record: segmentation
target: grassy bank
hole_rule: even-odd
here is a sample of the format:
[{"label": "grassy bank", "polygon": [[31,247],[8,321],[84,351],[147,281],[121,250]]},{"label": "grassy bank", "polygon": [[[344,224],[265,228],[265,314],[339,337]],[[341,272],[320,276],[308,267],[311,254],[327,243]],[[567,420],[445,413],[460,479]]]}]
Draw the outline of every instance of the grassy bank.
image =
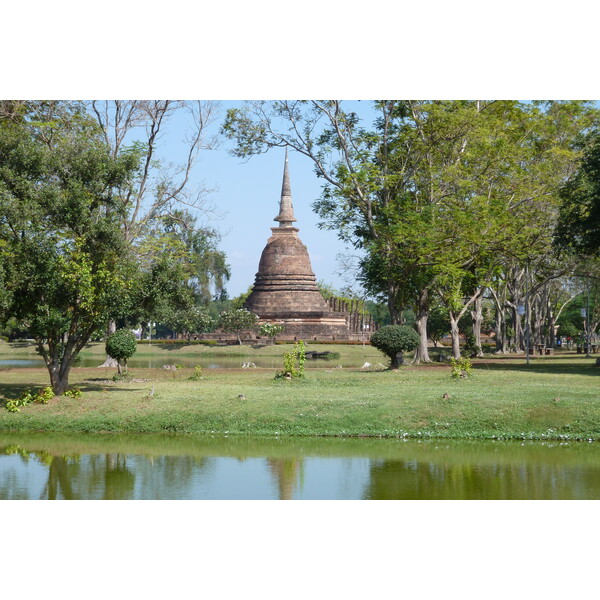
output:
[{"label": "grassy bank", "polygon": [[[357,369],[326,368],[309,372],[302,381],[275,381],[273,370],[206,370],[202,380],[190,380],[193,369],[181,369],[175,372],[158,369],[135,369],[130,382],[112,382],[113,371],[90,368],[73,368],[71,384],[81,387],[82,398],[55,398],[47,405],[29,405],[16,414],[0,409],[0,431],[169,432],[269,435],[380,436],[427,438],[547,439],[600,439],[600,370],[593,365],[594,361],[577,355],[560,355],[534,359],[529,367],[521,359],[497,359],[478,362],[471,380],[451,380],[449,366],[440,364],[404,368],[399,371],[363,372]],[[14,369],[0,371],[0,399],[15,398],[26,389],[47,386],[48,377],[44,369]],[[349,347],[342,350],[342,363],[346,352],[365,351],[361,348]],[[283,353],[281,348],[268,347],[257,351]],[[194,347],[200,354],[208,349]],[[378,360],[382,357],[370,348]]]}]

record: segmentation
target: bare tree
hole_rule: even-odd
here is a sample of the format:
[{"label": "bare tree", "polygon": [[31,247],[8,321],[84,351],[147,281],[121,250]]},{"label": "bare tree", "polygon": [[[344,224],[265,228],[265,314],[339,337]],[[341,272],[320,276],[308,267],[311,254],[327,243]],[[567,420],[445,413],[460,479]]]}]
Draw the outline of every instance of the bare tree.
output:
[{"label": "bare tree", "polygon": [[[113,157],[122,152],[138,152],[140,159],[140,168],[135,178],[131,180],[121,197],[124,213],[122,227],[126,241],[133,247],[157,219],[167,216],[176,219],[183,206],[205,215],[214,212],[207,200],[208,189],[202,185],[193,185],[191,176],[200,152],[216,148],[217,136],[209,133],[209,127],[216,119],[218,112],[218,104],[211,101],[132,100],[95,101],[88,103],[88,109],[95,117]],[[176,119],[185,119],[188,128],[182,143],[185,150],[183,159],[177,163],[161,159],[161,143],[167,134],[172,134],[170,127]],[[114,321],[108,324],[108,334],[115,331]],[[108,356],[103,366],[111,366]]]}]

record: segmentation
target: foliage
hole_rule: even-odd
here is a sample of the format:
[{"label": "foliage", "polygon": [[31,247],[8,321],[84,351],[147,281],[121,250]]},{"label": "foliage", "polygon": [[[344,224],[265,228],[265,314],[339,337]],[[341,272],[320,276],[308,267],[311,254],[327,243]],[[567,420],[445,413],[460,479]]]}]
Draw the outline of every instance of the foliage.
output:
[{"label": "foliage", "polygon": [[457,359],[452,357],[450,361],[451,369],[451,377],[454,379],[463,378],[467,378],[471,375],[472,371],[472,362],[470,358],[462,357]]},{"label": "foliage", "polygon": [[252,292],[253,286],[251,285],[247,290],[234,298],[230,302],[230,309],[242,309],[246,301]]},{"label": "foliage", "polygon": [[138,154],[128,151],[113,157],[107,150],[95,124],[87,116],[80,103],[60,102],[16,103],[14,110],[1,112],[0,120],[0,276],[3,280],[4,316],[13,316],[36,340],[39,352],[45,360],[54,392],[59,396],[68,386],[68,375],[77,355],[90,339],[129,298],[129,281],[135,268],[125,247],[119,225],[122,209],[119,193],[138,166]]},{"label": "foliage", "polygon": [[302,378],[304,375],[304,367],[306,359],[305,352],[305,345],[303,341],[295,342],[292,352],[284,353],[283,362],[283,369],[281,372],[277,373],[275,379],[281,379]]},{"label": "foliage", "polygon": [[184,334],[189,342],[193,333],[202,333],[211,330],[214,325],[214,321],[210,316],[207,311],[196,306],[176,311],[164,321],[176,332]]},{"label": "foliage", "polygon": [[269,323],[264,323],[260,325],[259,333],[261,337],[267,337],[273,339],[278,335],[282,333],[285,329],[284,325],[279,324]]},{"label": "foliage", "polygon": [[582,144],[584,151],[579,168],[565,183],[560,191],[561,200],[560,215],[556,235],[556,241],[559,246],[579,253],[593,255],[600,255],[600,130],[595,130],[589,134]]},{"label": "foliage", "polygon": [[230,269],[223,251],[219,250],[217,246],[220,238],[214,229],[198,226],[196,218],[186,210],[174,210],[167,214],[158,216],[143,230],[143,235],[135,244],[136,251],[144,261],[151,263],[166,254],[171,257],[171,262],[178,265],[179,277],[197,301],[206,302],[223,291],[225,282],[230,278]]},{"label": "foliage", "polygon": [[[532,254],[548,249],[556,222],[559,187],[577,162],[579,151],[572,142],[598,120],[598,109],[590,102],[442,101],[377,100],[372,106],[373,122],[361,118],[340,100],[249,102],[244,108],[229,110],[223,132],[237,143],[232,153],[246,157],[277,147],[288,146],[310,158],[324,183],[322,196],[313,206],[325,227],[336,230],[340,238],[363,251],[360,281],[371,295],[387,302],[392,323],[401,323],[403,308],[414,305],[420,341],[417,355],[428,361],[425,325],[429,304],[437,292],[456,323],[498,270],[511,260],[524,261]],[[458,329],[452,327],[453,351],[458,352]]]},{"label": "foliage", "polygon": [[371,336],[371,345],[385,354],[391,361],[390,368],[397,368],[400,363],[402,353],[411,351],[415,349],[419,342],[419,337],[415,330],[407,326],[392,325],[382,327]]},{"label": "foliage", "polygon": [[194,369],[194,373],[188,378],[191,380],[199,380],[203,379],[203,376],[202,369],[201,365],[196,365]]},{"label": "foliage", "polygon": [[583,330],[579,328],[570,321],[565,320],[560,322],[558,333],[559,337],[565,337],[575,339]]},{"label": "foliage", "polygon": [[450,333],[450,324],[447,310],[440,306],[437,306],[429,312],[427,323],[427,330],[429,338],[433,341],[435,347],[437,344],[441,339]]},{"label": "foliage", "polygon": [[238,343],[242,344],[240,335],[243,331],[251,329],[255,326],[258,320],[258,316],[244,308],[239,309],[234,309],[221,313],[219,325],[225,332],[235,333],[238,339]]},{"label": "foliage", "polygon": [[77,399],[81,397],[82,393],[80,389],[76,387],[74,387],[67,390],[63,393],[63,396],[71,397]]},{"label": "foliage", "polygon": [[118,370],[121,374],[121,362],[122,360],[125,366],[125,371],[127,371],[127,360],[137,351],[137,345],[135,335],[129,329],[119,329],[109,336],[106,341],[106,353],[111,357],[118,361]]},{"label": "foliage", "polygon": [[20,408],[29,405],[30,403],[41,404],[48,404],[49,400],[54,397],[54,393],[51,387],[48,386],[35,393],[30,390],[25,391],[19,398],[6,400],[6,409],[10,412],[20,412]]}]

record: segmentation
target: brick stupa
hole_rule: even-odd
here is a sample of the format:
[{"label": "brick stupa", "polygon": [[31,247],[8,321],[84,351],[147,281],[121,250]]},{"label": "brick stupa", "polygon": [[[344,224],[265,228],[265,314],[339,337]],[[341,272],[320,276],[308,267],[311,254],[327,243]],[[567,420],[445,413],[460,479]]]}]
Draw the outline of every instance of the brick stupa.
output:
[{"label": "brick stupa", "polygon": [[284,171],[279,214],[274,220],[279,222],[279,226],[271,228],[272,233],[262,253],[252,292],[245,302],[245,308],[259,316],[259,323],[277,323],[285,326],[285,330],[279,339],[328,340],[339,340],[348,338],[349,331],[346,313],[334,312],[320,294],[307,249],[298,236],[299,229],[292,225],[296,220],[294,216],[286,150]]}]

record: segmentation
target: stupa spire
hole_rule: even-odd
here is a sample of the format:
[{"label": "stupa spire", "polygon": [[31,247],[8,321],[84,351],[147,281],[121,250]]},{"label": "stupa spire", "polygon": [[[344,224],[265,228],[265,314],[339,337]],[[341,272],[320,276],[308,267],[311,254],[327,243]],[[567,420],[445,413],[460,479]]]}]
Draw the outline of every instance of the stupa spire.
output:
[{"label": "stupa spire", "polygon": [[288,162],[288,153],[286,148],[285,160],[280,205],[280,211],[278,216],[274,220],[279,222],[279,227],[292,227],[292,223],[296,221],[293,211],[291,188],[289,177]]}]

